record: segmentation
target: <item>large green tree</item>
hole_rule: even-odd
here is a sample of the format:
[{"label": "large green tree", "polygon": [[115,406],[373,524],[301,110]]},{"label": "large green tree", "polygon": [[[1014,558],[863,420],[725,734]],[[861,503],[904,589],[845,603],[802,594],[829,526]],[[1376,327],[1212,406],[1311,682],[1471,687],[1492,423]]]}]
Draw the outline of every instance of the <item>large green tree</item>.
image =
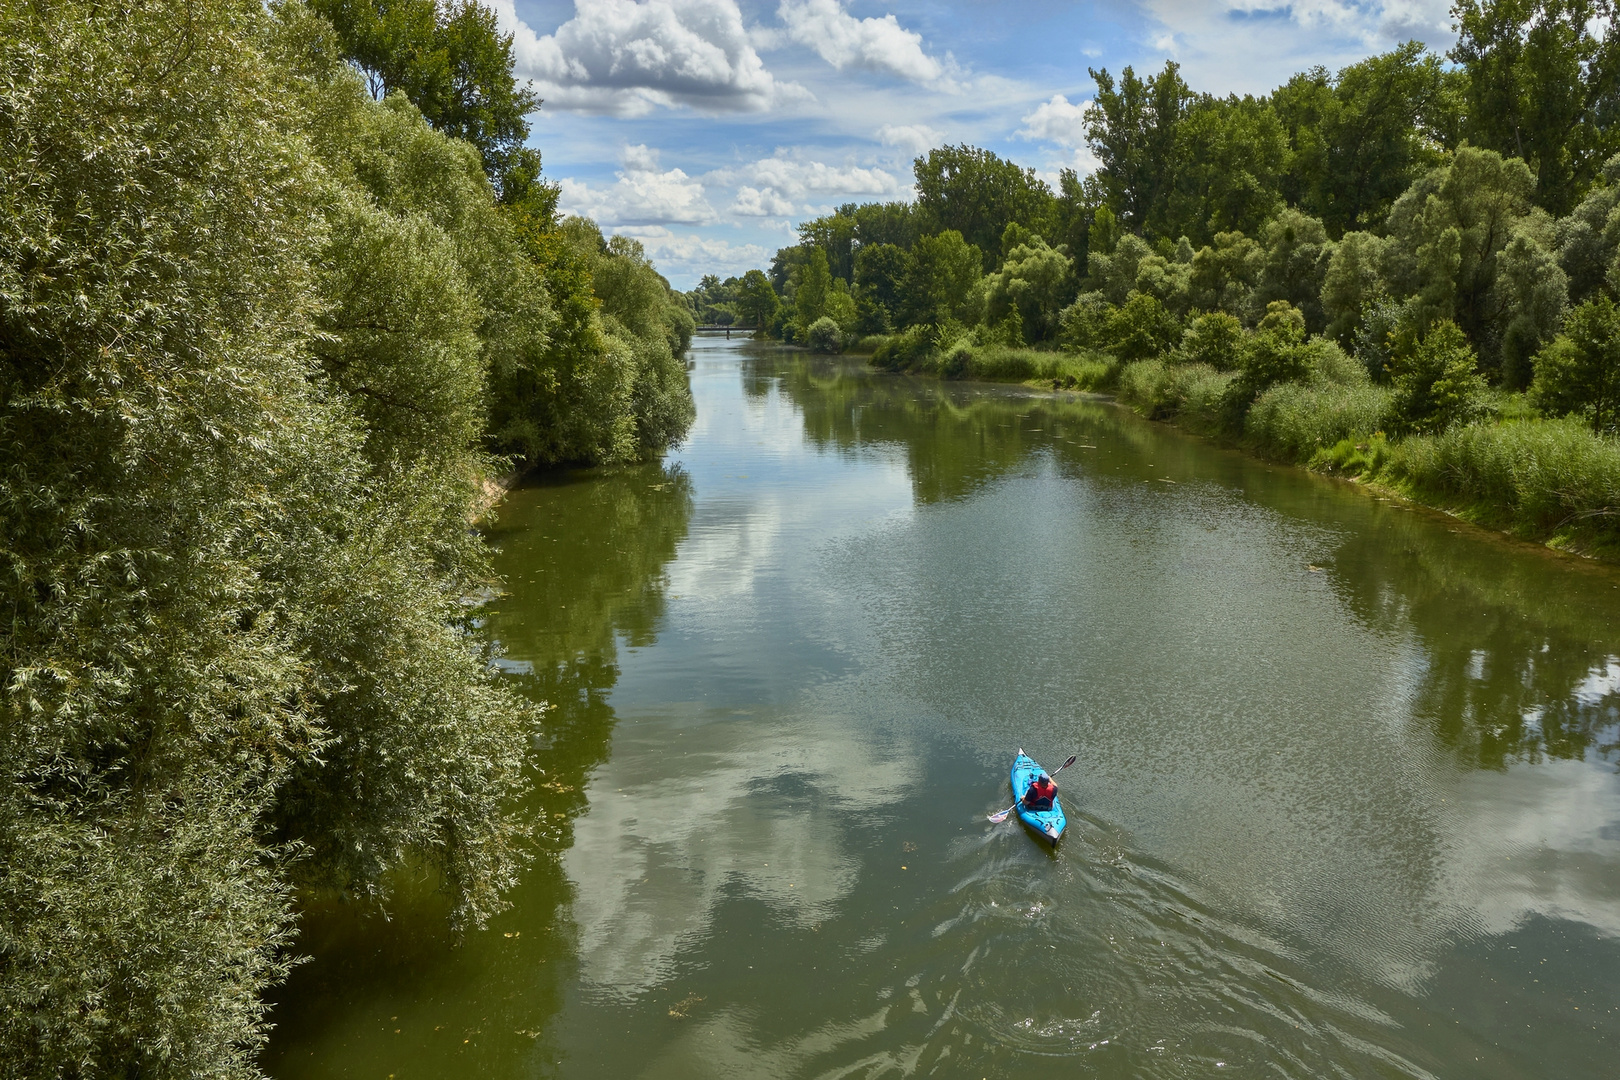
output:
[{"label": "large green tree", "polygon": [[854,254],[857,242],[858,223],[853,205],[845,205],[833,214],[813,219],[799,226],[800,244],[820,249],[826,256],[831,276],[849,281],[854,275]]},{"label": "large green tree", "polygon": [[542,273],[555,313],[543,339],[491,366],[491,448],[525,466],[565,463],[622,463],[655,457],[683,433],[692,416],[690,389],[679,358],[696,324],[688,307],[650,265],[639,245],[625,238],[608,239],[587,219],[570,216],[555,226],[520,211],[515,213],[527,253]]},{"label": "large green tree", "polygon": [[855,242],[861,246],[888,244],[908,249],[922,233],[922,215],[915,204],[910,202],[863,203],[840,211],[855,219]]},{"label": "large green tree", "polygon": [[933,324],[951,320],[971,325],[978,320],[982,260],[980,250],[953,229],[939,234],[920,238],[913,247],[901,289],[904,301],[901,317],[907,324]]},{"label": "large green tree", "polygon": [[1216,233],[1234,231],[1253,233],[1283,206],[1279,186],[1288,157],[1288,142],[1282,125],[1269,103],[1249,96],[1220,99],[1205,95],[1194,102],[1177,125],[1174,180],[1159,222],[1159,231],[1166,237],[1187,236],[1196,245],[1208,243]]},{"label": "large green tree", "polygon": [[1045,341],[1057,333],[1059,315],[1074,298],[1077,285],[1072,263],[1063,252],[1050,247],[1038,237],[1013,247],[999,269],[986,277],[986,322],[998,323],[1016,310],[1024,339],[1031,342]]},{"label": "large green tree", "polygon": [[1053,222],[1054,199],[1050,188],[1030,169],[1002,159],[989,150],[963,145],[936,149],[914,160],[918,212],[925,218],[930,233],[953,231],[979,250],[986,261],[982,269],[991,269],[1007,224],[1017,223],[1044,235]]},{"label": "large green tree", "polygon": [[912,258],[908,251],[894,244],[874,243],[863,245],[855,255],[855,296],[863,330],[870,333],[884,333],[893,329],[903,305],[903,287],[908,275]]},{"label": "large green tree", "polygon": [[762,271],[755,269],[747,272],[742,279],[738,295],[738,313],[745,324],[760,330],[767,328],[775,316],[780,305],[779,299],[769,280]]},{"label": "large green tree", "polygon": [[1620,147],[1615,121],[1620,92],[1620,41],[1610,29],[1614,13],[1610,0],[1459,0],[1452,7],[1459,37],[1450,55],[1467,71],[1465,134],[1472,144],[1525,160],[1536,180],[1535,202],[1557,216],[1568,213],[1597,174],[1602,162]]},{"label": "large green tree", "polygon": [[[0,596],[8,636],[0,698],[0,1059],[17,1076],[255,1076],[254,1053],[263,1036],[261,989],[285,969],[295,883],[384,894],[392,871],[410,857],[447,887],[460,924],[487,918],[521,862],[522,825],[510,813],[531,731],[529,711],[497,685],[466,631],[463,597],[486,577],[480,542],[465,528],[480,463],[477,420],[487,315],[474,268],[434,215],[376,198],[353,161],[327,156],[333,130],[389,132],[412,115],[371,103],[352,74],[322,58],[328,29],[296,4],[269,11],[255,0],[159,0],[119,11],[70,1],[0,7],[0,203],[0,504],[8,585]],[[493,199],[471,150],[426,130],[475,183],[496,222]],[[441,313],[414,312],[435,284],[448,291]],[[397,323],[398,335],[362,327],[359,311]],[[375,166],[396,155],[382,137],[363,154]]]},{"label": "large green tree", "polygon": [[1438,163],[1438,154],[1447,137],[1448,76],[1439,58],[1426,52],[1420,43],[1410,41],[1396,49],[1346,67],[1333,78],[1321,67],[1296,76],[1272,95],[1272,103],[1289,136],[1289,162],[1282,189],[1289,201],[1321,219],[1332,236],[1379,225],[1393,202],[1421,171]]},{"label": "large green tree", "polygon": [[794,315],[798,334],[801,338],[807,332],[808,327],[824,316],[833,281],[825,251],[819,247],[810,247],[808,256],[800,270],[794,293]]},{"label": "large green tree", "polygon": [[1180,76],[1179,65],[1169,61],[1159,73],[1143,80],[1127,65],[1117,83],[1106,69],[1089,71],[1098,89],[1086,116],[1088,142],[1099,163],[1095,179],[1109,205],[1128,229],[1139,234],[1164,234],[1168,220],[1170,197],[1176,183],[1179,159],[1178,129],[1195,97]]},{"label": "large green tree", "polygon": [[539,155],[524,145],[530,130],[526,116],[540,107],[539,96],[513,78],[512,36],[500,34],[494,11],[473,0],[309,0],[312,7],[333,22],[344,55],[365,74],[374,96],[380,99],[395,91],[404,93],[436,129],[474,145],[506,202],[547,194],[530,191],[538,183]]},{"label": "large green tree", "polygon": [[1620,429],[1620,309],[1605,295],[1576,306],[1564,324],[1564,332],[1535,357],[1533,398],[1544,412],[1552,416],[1575,415],[1586,419],[1598,433]]},{"label": "large green tree", "polygon": [[[1395,203],[1388,218],[1390,241],[1382,254],[1381,269],[1390,294],[1414,299],[1413,312],[1421,324],[1452,318],[1478,350],[1487,366],[1497,367],[1508,327],[1525,303],[1542,304],[1499,281],[1503,252],[1519,237],[1525,247],[1551,244],[1551,231],[1545,213],[1533,205],[1535,180],[1525,162],[1487,150],[1464,146],[1454,156],[1450,164],[1421,176]],[[1514,252],[1520,262],[1533,259],[1534,251]],[[1556,271],[1556,264],[1542,261]]]}]

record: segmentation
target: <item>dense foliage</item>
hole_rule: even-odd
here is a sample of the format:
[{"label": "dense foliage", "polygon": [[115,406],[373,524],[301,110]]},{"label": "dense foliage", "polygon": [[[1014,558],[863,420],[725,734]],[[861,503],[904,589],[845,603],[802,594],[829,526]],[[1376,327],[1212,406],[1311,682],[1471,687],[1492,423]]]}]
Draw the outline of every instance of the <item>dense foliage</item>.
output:
[{"label": "dense foliage", "polygon": [[[524,145],[529,132],[526,116],[540,105],[540,99],[513,79],[512,39],[499,33],[494,11],[471,0],[311,0],[311,6],[333,24],[344,55],[366,75],[368,90],[380,100],[397,91],[413,102],[432,127],[474,145],[488,174],[508,204],[535,195],[540,165],[538,152]],[[555,193],[547,191],[551,206],[555,204]]]},{"label": "dense foliage", "polygon": [[486,919],[524,861],[528,824],[510,812],[539,713],[496,683],[468,623],[468,598],[488,587],[483,543],[467,526],[497,451],[531,462],[649,457],[683,432],[692,412],[679,354],[689,323],[638,249],[605,242],[588,222],[551,222],[544,194],[501,205],[478,147],[433,128],[404,93],[373,100],[328,23],[295,0],[159,0],[115,9],[87,0],[0,7],[0,484],[7,635],[0,705],[0,1058],[7,1076],[252,1076],[263,1033],[261,991],[286,970],[296,891],[313,887],[383,899],[405,867],[442,884],[458,927]]},{"label": "dense foliage", "polygon": [[[878,366],[961,377],[1042,378],[1073,387],[1114,385],[1152,416],[1186,415],[1227,436],[1243,438],[1286,415],[1329,441],[1427,437],[1567,417],[1586,422],[1599,461],[1620,426],[1620,353],[1613,345],[1620,271],[1620,45],[1608,0],[1465,0],[1452,7],[1460,38],[1446,59],[1413,42],[1332,73],[1319,68],[1296,76],[1267,96],[1217,97],[1190,88],[1173,62],[1154,75],[1092,70],[1097,90],[1085,122],[1097,172],[1083,179],[1065,170],[1054,189],[1033,172],[976,147],[940,147],[915,160],[916,202],[850,205],[799,227],[799,244],[779,250],[763,280],[775,296],[751,301],[749,326],[827,352],[861,343]],[[741,281],[715,282],[715,302],[736,313]],[[1601,525],[1615,518],[1612,499],[1576,511]],[[1299,446],[1260,439],[1256,445],[1305,461]]]}]

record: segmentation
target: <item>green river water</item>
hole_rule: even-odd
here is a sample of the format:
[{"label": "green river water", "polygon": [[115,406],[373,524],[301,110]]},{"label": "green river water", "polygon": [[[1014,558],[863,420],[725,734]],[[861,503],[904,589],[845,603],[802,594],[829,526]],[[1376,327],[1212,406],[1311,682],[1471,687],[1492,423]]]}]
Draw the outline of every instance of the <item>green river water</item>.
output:
[{"label": "green river water", "polygon": [[[553,706],[534,759],[545,850],[493,925],[454,945],[433,902],[400,902],[386,919],[338,905],[307,914],[300,949],[311,956],[277,997],[265,1066],[275,1078],[818,1077],[1609,1077],[1620,1067],[1620,574],[1516,544],[1330,481],[1227,452],[1094,399],[873,374],[852,363],[703,337],[691,353],[698,418],[688,443],[661,465],[555,476],[513,492],[490,533],[508,589],[486,618],[513,682]],[[984,818],[1010,802],[1006,767],[1020,745],[1049,767],[1080,755],[1059,780],[1071,827],[1055,855],[1019,825]]]}]

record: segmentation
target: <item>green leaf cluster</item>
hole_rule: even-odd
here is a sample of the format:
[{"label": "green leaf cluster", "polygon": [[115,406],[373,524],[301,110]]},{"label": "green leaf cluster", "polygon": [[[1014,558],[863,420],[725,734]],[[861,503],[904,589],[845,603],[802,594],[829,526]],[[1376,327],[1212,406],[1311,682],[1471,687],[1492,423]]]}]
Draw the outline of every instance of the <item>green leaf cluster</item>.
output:
[{"label": "green leaf cluster", "polygon": [[264,1032],[262,991],[287,970],[296,894],[313,889],[382,901],[407,867],[444,889],[457,928],[489,918],[526,859],[528,825],[512,812],[540,712],[497,683],[470,619],[491,582],[482,540],[469,527],[487,476],[514,463],[643,458],[682,436],[692,416],[681,353],[692,319],[632,241],[605,241],[589,222],[554,222],[544,200],[500,204],[480,148],[432,126],[403,92],[373,100],[327,22],[294,0],[158,0],[113,11],[91,0],[0,6],[0,499],[6,644],[0,713],[0,1060],[17,1076],[252,1076]]},{"label": "green leaf cluster", "polygon": [[524,145],[530,130],[526,117],[542,103],[530,88],[519,85],[513,76],[512,36],[500,34],[495,12],[473,0],[311,0],[311,7],[333,25],[342,54],[364,73],[372,95],[380,100],[397,91],[409,99],[435,129],[473,145],[505,202],[516,203],[537,195],[555,206],[555,191],[534,192],[539,171],[539,154]]}]

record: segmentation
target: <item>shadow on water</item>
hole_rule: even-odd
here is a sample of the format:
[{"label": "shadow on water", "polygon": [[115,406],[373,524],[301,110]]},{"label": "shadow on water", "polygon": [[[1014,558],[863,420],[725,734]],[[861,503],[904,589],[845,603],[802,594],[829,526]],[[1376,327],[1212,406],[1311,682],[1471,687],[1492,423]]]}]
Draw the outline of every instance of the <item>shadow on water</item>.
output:
[{"label": "shadow on water", "polygon": [[506,589],[484,616],[502,671],[526,696],[549,705],[534,757],[533,793],[522,809],[539,823],[537,859],[511,894],[512,909],[460,943],[449,939],[442,900],[409,886],[387,914],[354,904],[320,903],[305,911],[297,951],[312,957],[278,994],[271,1017],[278,1030],[262,1064],[277,1077],[422,1075],[546,1074],[556,1058],[546,1039],[546,1025],[561,1006],[574,973],[574,935],[569,907],[573,897],[558,858],[573,842],[573,819],[585,809],[586,776],[608,757],[616,717],[607,699],[619,675],[618,650],[655,642],[664,611],[664,571],[687,532],[693,505],[691,479],[681,469],[656,466],[559,472],[536,476],[510,494],[488,532]]}]

